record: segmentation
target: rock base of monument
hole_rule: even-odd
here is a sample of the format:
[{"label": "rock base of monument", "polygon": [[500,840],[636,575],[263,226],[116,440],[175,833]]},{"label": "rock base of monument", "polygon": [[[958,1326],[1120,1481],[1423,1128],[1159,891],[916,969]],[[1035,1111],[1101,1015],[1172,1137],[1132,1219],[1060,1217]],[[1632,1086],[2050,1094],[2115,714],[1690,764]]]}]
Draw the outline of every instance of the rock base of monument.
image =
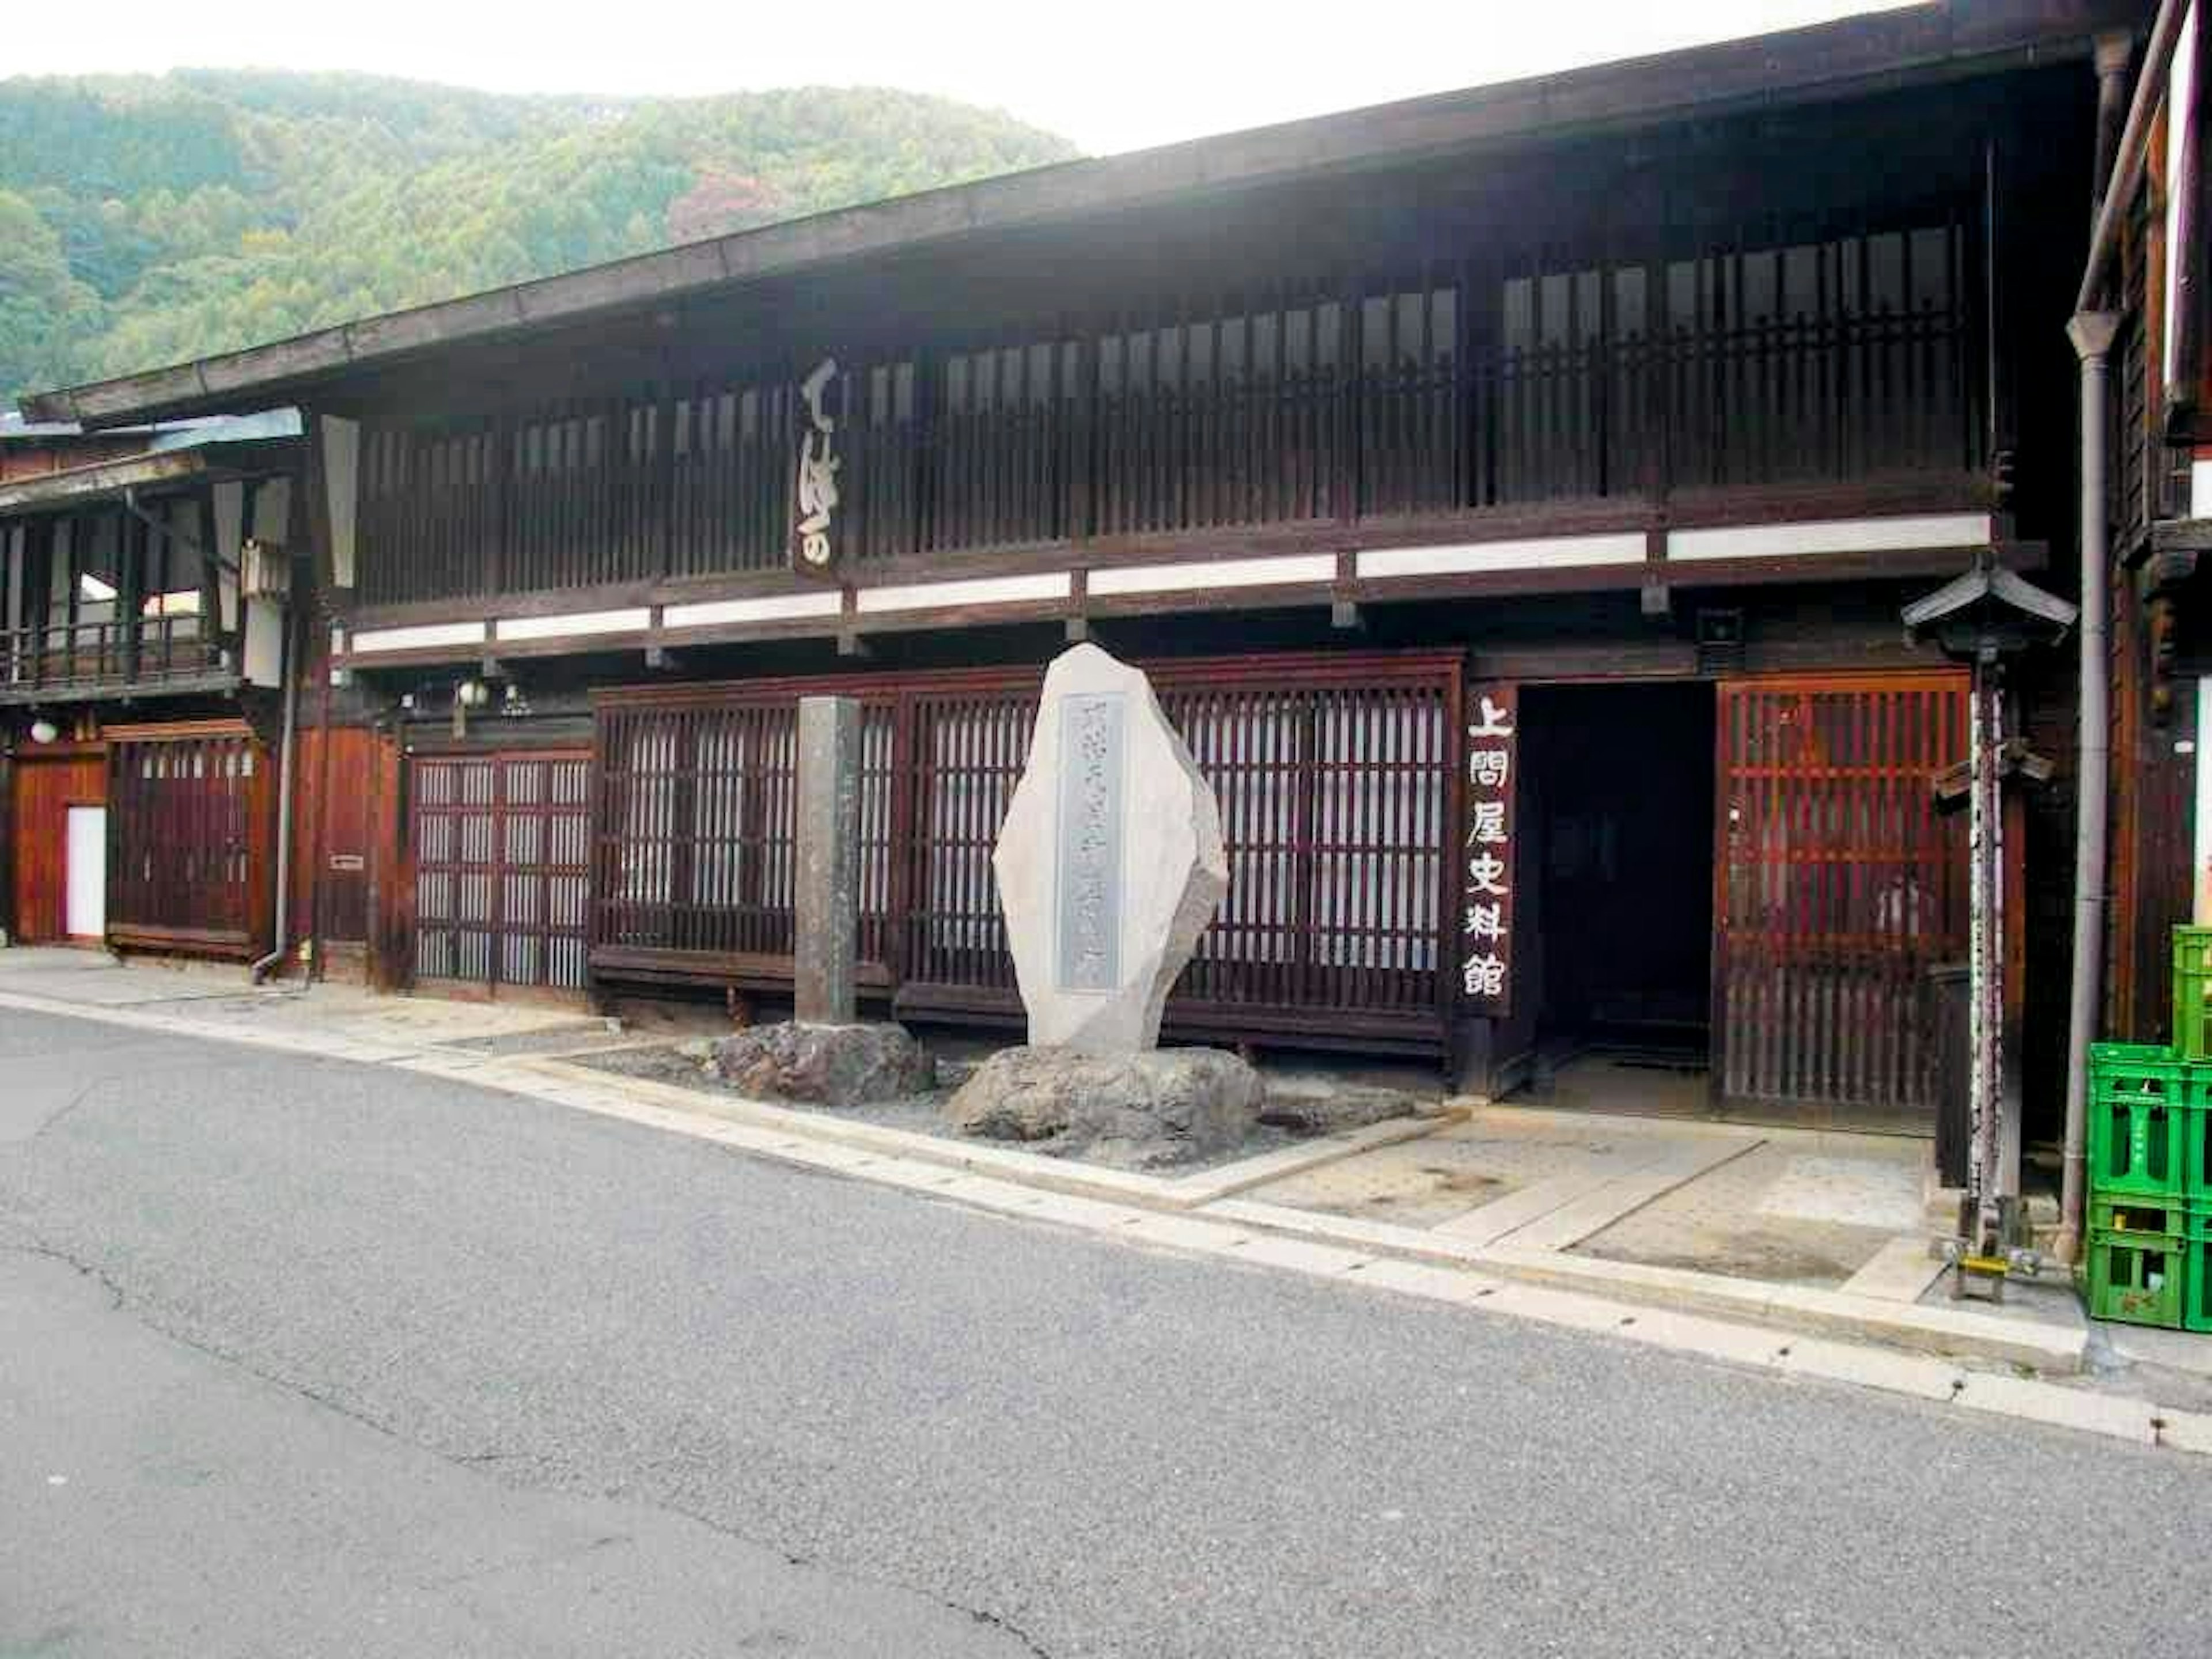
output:
[{"label": "rock base of monument", "polygon": [[1267,1095],[1260,1114],[1260,1122],[1302,1138],[1323,1136],[1364,1127],[1391,1118],[1416,1115],[1435,1109],[1432,1103],[1399,1089],[1345,1082],[1322,1075],[1271,1075],[1267,1081]]},{"label": "rock base of monument", "polygon": [[737,1091],[757,1098],[834,1107],[846,1107],[900,1099],[927,1091],[934,1085],[934,1066],[925,1048],[904,1028],[895,1024],[815,1024],[791,1021],[751,1028],[714,1042],[707,1066]]},{"label": "rock base of monument", "polygon": [[1000,1051],[982,1063],[945,1104],[945,1119],[962,1133],[1039,1145],[1039,1149],[1132,1169],[1158,1169],[1212,1158],[1237,1148],[1255,1130],[1266,1091],[1255,1070],[1232,1054],[1204,1048],[1153,1050],[1120,1055],[1097,1055],[1062,1048],[1022,1047]]}]

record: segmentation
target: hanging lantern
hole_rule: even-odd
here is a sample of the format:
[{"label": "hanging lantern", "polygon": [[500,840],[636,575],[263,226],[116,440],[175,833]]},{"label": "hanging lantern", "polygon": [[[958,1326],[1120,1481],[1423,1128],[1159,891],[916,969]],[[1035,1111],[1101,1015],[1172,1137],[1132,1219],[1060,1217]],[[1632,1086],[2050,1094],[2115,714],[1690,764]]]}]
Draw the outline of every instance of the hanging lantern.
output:
[{"label": "hanging lantern", "polygon": [[240,556],[240,589],[246,599],[282,604],[289,597],[289,565],[282,546],[249,538],[243,543]]}]

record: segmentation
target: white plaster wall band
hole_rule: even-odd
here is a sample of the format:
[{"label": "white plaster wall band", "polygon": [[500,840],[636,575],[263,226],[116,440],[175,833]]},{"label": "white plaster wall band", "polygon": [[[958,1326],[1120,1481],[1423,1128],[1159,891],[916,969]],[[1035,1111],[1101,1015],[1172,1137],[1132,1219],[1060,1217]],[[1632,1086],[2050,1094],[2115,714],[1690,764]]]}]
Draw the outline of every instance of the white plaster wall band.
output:
[{"label": "white plaster wall band", "polygon": [[801,592],[702,602],[665,607],[662,617],[663,627],[670,629],[836,616],[842,611],[842,594],[833,588]]},{"label": "white plaster wall band", "polygon": [[1063,571],[1035,574],[949,580],[938,582],[860,588],[856,592],[856,607],[863,614],[934,609],[971,605],[1034,603],[1067,599],[1073,590],[1070,574]]},{"label": "white plaster wall band", "polygon": [[495,637],[503,641],[543,640],[644,631],[651,626],[651,611],[641,607],[612,611],[500,619],[495,625]]},{"label": "white plaster wall band", "polygon": [[1667,560],[1672,562],[1987,546],[1991,538],[1992,522],[1987,514],[1966,513],[1786,523],[1669,532],[1667,540]]},{"label": "white plaster wall band", "polygon": [[1333,554],[1321,554],[1093,568],[1087,579],[1087,592],[1095,597],[1267,586],[1330,583],[1335,576],[1336,561]]},{"label": "white plaster wall band", "polygon": [[1645,538],[1640,532],[1582,536],[1507,540],[1490,543],[1374,550],[1358,554],[1355,568],[1362,579],[1561,568],[1583,568],[1644,562],[1646,551]]},{"label": "white plaster wall band", "polygon": [[485,624],[480,622],[423,624],[362,631],[353,635],[353,653],[357,654],[483,643],[488,635]]}]

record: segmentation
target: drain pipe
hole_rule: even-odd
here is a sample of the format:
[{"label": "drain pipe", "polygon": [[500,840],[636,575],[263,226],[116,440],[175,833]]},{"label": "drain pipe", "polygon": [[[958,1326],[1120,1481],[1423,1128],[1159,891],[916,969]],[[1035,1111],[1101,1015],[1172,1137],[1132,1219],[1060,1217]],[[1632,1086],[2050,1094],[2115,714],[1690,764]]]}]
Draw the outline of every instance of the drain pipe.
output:
[{"label": "drain pipe", "polygon": [[2111,313],[2080,312],[2067,330],[2080,359],[2081,450],[2080,550],[2081,558],[2079,709],[2075,914],[2060,1226],[2053,1253],[2069,1265],[2078,1258],[2084,1200],[2086,1103],[2088,1053],[2099,1024],[2106,902],[2106,874],[2110,732],[2108,661],[2109,596],[2106,453],[2108,410],[2108,353],[2120,319]]},{"label": "drain pipe", "polygon": [[283,642],[284,716],[280,772],[276,877],[272,924],[273,950],[251,965],[251,982],[258,986],[289,952],[289,882],[300,667],[306,653],[299,638],[301,606],[295,602],[289,606]]}]

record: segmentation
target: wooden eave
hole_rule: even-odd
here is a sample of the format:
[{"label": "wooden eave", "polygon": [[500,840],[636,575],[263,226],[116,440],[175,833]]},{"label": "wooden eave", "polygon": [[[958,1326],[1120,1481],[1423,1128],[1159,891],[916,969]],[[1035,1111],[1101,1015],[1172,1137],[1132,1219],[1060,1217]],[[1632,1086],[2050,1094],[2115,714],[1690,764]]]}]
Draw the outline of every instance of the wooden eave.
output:
[{"label": "wooden eave", "polygon": [[1443,154],[1539,143],[1595,133],[1853,96],[2083,54],[2098,29],[2139,25],[2142,8],[2112,0],[1965,0],[1853,17],[1818,26],[1234,133],[1109,158],[1066,163],[816,216],[342,325],[228,354],[23,398],[26,416],[95,428],[150,418],[310,403],[360,377],[444,349],[650,309],[704,291],[1023,228],[1044,227],[1295,177],[1322,177]]},{"label": "wooden eave", "polygon": [[185,450],[131,457],[46,474],[0,486],[0,517],[64,510],[89,501],[121,494],[124,490],[171,484],[203,475],[210,469],[204,451]]}]

